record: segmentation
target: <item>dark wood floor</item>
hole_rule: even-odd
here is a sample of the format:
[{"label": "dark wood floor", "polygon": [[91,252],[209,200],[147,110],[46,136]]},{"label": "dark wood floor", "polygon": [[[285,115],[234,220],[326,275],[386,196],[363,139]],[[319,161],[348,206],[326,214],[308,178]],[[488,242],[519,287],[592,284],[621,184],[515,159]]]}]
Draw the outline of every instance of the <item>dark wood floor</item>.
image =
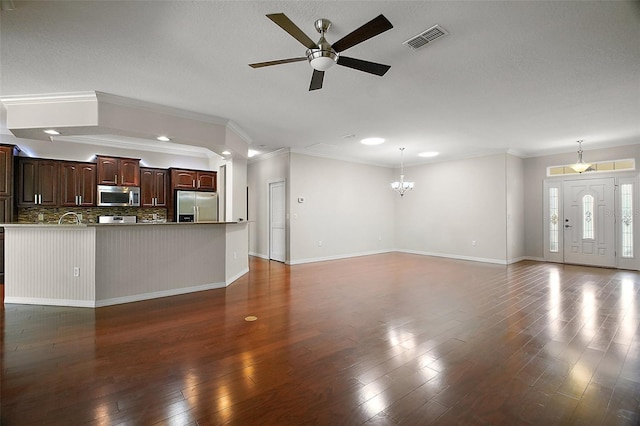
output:
[{"label": "dark wood floor", "polygon": [[[289,267],[255,258],[250,263],[251,272],[229,288],[97,309],[5,305],[2,314],[1,425],[73,425],[234,424],[240,425],[479,424],[573,424],[634,425],[640,418],[640,273],[533,262],[502,266],[396,253]],[[244,321],[249,314],[259,317],[255,322]]]}]

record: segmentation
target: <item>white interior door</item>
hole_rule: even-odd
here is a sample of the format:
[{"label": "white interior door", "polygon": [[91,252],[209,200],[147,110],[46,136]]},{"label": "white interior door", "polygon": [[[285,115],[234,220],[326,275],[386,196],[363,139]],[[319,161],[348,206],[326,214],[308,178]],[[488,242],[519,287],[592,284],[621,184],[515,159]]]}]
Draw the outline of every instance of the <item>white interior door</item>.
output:
[{"label": "white interior door", "polygon": [[285,229],[286,221],[285,186],[285,182],[281,182],[269,183],[269,209],[270,213],[269,220],[269,258],[281,262],[285,262],[286,238],[286,233]]},{"label": "white interior door", "polygon": [[615,185],[614,178],[602,178],[598,179],[571,180],[563,182],[563,220],[560,224],[563,230],[564,248],[564,262],[569,263],[608,267],[616,267],[615,216]]}]

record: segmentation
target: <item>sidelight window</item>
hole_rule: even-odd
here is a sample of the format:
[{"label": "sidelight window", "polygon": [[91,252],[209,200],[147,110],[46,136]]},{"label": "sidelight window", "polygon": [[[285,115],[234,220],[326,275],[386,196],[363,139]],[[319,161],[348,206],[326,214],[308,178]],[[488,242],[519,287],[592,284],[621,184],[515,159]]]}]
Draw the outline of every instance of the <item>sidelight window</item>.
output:
[{"label": "sidelight window", "polygon": [[558,252],[559,248],[559,201],[558,188],[549,188],[549,216],[550,220],[549,225],[549,252]]},{"label": "sidelight window", "polygon": [[594,202],[594,197],[588,194],[583,197],[582,201],[583,207],[583,239],[594,239],[594,222],[593,218]]},{"label": "sidelight window", "polygon": [[633,214],[633,184],[620,184],[621,210],[621,219],[622,251],[622,258],[633,258],[633,220],[632,222]]}]

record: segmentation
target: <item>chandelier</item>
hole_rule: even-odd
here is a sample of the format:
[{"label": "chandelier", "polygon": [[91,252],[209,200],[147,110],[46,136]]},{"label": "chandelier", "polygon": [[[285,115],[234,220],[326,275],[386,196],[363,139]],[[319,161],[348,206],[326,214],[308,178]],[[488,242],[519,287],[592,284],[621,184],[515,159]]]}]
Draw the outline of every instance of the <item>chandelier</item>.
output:
[{"label": "chandelier", "polygon": [[573,170],[578,173],[582,173],[589,170],[591,166],[590,162],[589,164],[584,162],[582,157],[583,153],[581,146],[582,140],[578,140],[580,141],[577,141],[579,145],[578,156],[578,162],[574,164],[569,166]]},{"label": "chandelier", "polygon": [[400,148],[401,156],[401,163],[400,180],[395,182],[391,183],[391,188],[399,193],[401,197],[405,194],[404,193],[414,188],[414,182],[404,182],[403,159],[403,152],[405,148]]}]

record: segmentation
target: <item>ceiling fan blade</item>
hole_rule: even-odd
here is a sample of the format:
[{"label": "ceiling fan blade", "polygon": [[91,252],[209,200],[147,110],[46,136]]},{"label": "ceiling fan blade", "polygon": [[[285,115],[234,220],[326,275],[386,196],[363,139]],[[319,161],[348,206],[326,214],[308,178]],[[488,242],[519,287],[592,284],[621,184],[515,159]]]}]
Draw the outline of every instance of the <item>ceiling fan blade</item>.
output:
[{"label": "ceiling fan blade", "polygon": [[394,27],[382,14],[352,32],[336,42],[332,44],[332,48],[337,52],[343,51],[353,46],[378,35]]},{"label": "ceiling fan blade", "polygon": [[322,88],[323,80],[325,72],[323,71],[319,71],[314,69],[309,90],[309,91],[321,89]]},{"label": "ceiling fan blade", "polygon": [[266,16],[288,33],[309,49],[313,48],[317,48],[316,43],[310,38],[297,26],[283,13],[277,13],[275,14],[267,14]]},{"label": "ceiling fan blade", "polygon": [[383,76],[390,68],[390,66],[386,65],[362,60],[343,56],[339,56],[336,64],[380,76]]},{"label": "ceiling fan blade", "polygon": [[262,62],[258,63],[248,64],[253,68],[257,68],[275,65],[290,63],[295,62],[305,61],[309,60],[305,57],[299,57],[297,58],[293,58],[277,60]]}]

